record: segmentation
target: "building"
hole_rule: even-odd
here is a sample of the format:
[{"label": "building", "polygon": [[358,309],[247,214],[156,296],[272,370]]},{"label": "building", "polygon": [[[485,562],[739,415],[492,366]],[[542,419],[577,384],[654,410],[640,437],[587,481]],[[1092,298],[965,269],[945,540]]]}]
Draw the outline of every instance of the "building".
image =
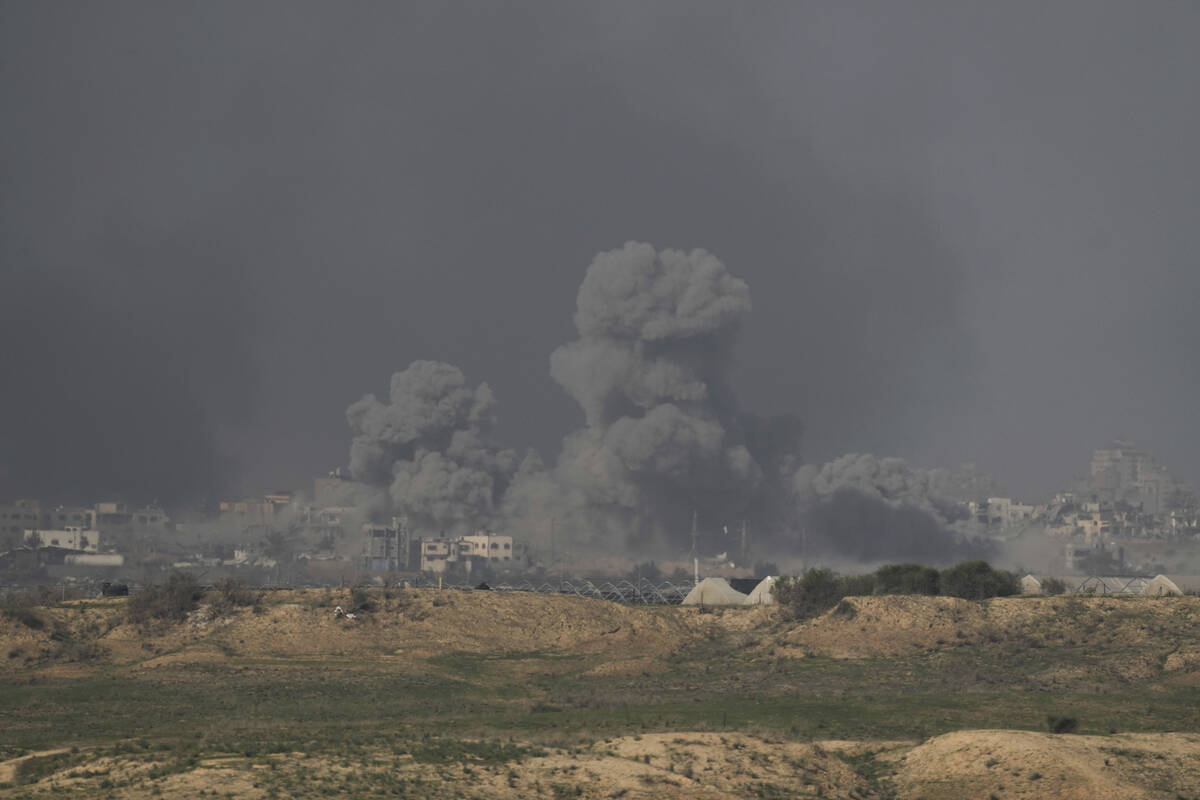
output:
[{"label": "building", "polygon": [[122,550],[144,551],[154,549],[161,540],[161,535],[172,528],[171,520],[162,508],[155,504],[134,508],[123,502],[114,501],[98,502],[94,508],[95,526],[103,535],[108,543]]},{"label": "building", "polygon": [[460,536],[454,539],[421,539],[416,542],[415,550],[419,557],[420,571],[442,574],[449,569],[460,569],[468,572],[490,568],[506,568],[512,566],[514,557],[512,536],[487,533],[481,532],[476,534]]},{"label": "building", "polygon": [[5,506],[0,506],[0,534],[17,534],[18,539],[26,530],[49,529],[63,529],[69,527],[88,529],[96,529],[96,517],[94,509],[87,507],[64,506],[44,507],[37,500],[21,499]]},{"label": "building", "polygon": [[449,540],[441,539],[421,539],[416,543],[419,554],[419,565],[420,571],[441,574],[445,573],[449,564],[456,560],[456,556],[452,559],[452,552],[456,554],[456,551]]},{"label": "building", "polygon": [[1157,462],[1154,456],[1125,440],[1115,440],[1110,447],[1094,450],[1090,467],[1093,488],[1101,499],[1111,502],[1123,501],[1135,506],[1139,506],[1148,513],[1159,514],[1168,510],[1172,495],[1179,486],[1166,468]]},{"label": "building", "polygon": [[41,513],[39,501],[31,499],[19,499],[7,505],[0,506],[0,541],[7,540],[10,544],[14,544],[22,539],[25,530],[41,527]]},{"label": "building", "polygon": [[373,524],[367,523],[362,526],[364,541],[363,568],[370,570],[400,571],[408,569],[410,561],[411,539],[406,517],[393,517],[390,525]]},{"label": "building", "polygon": [[69,566],[94,567],[124,567],[125,560],[123,555],[118,553],[84,553],[67,554],[64,558],[64,565]]},{"label": "building", "polygon": [[313,504],[318,507],[343,505],[353,493],[355,484],[343,477],[341,469],[338,468],[329,472],[326,478],[314,478],[313,487]]},{"label": "building", "polygon": [[52,528],[63,529],[68,528],[96,529],[94,509],[89,507],[61,506],[51,508],[42,508],[39,528]]},{"label": "building", "polygon": [[100,536],[99,531],[92,529],[84,529],[72,526],[61,530],[25,530],[26,542],[35,547],[42,548],[52,547],[94,553],[99,552]]},{"label": "building", "polygon": [[266,499],[250,499],[222,501],[219,506],[221,522],[241,527],[258,526],[270,526],[273,522],[277,508],[276,504]]}]

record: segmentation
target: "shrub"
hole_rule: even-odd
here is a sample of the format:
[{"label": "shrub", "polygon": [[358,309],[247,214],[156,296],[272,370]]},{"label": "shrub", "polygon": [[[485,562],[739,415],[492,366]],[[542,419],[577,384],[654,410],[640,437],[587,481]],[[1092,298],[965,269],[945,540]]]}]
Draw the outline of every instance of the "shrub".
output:
[{"label": "shrub", "polygon": [[802,576],[779,579],[773,588],[777,602],[787,607],[799,617],[812,617],[833,607],[843,596],[837,578],[830,570],[821,568],[809,568]]},{"label": "shrub", "polygon": [[876,585],[875,576],[871,574],[843,576],[838,578],[843,596],[861,596],[870,595],[876,592]]},{"label": "shrub", "polygon": [[152,584],[131,597],[127,606],[127,615],[131,622],[139,623],[154,620],[184,620],[190,611],[194,610],[204,591],[191,574],[185,572],[177,571],[171,573],[166,582],[162,584]]},{"label": "shrub", "polygon": [[963,562],[943,570],[940,575],[940,589],[942,594],[970,600],[977,600],[1000,596],[1009,596],[1017,594],[1019,590],[1019,581],[1014,573],[995,569],[986,562],[981,560]]},{"label": "shrub", "polygon": [[1078,726],[1078,718],[1072,717],[1049,715],[1046,720],[1048,732],[1057,734],[1065,734],[1075,732]]},{"label": "shrub", "polygon": [[350,597],[350,608],[347,610],[351,612],[366,611],[371,610],[372,605],[369,593],[365,587],[357,586],[352,589]]},{"label": "shrub", "polygon": [[34,630],[42,629],[45,625],[44,620],[33,610],[39,603],[39,598],[32,592],[27,591],[14,593],[6,597],[0,609],[0,613],[16,622]]},{"label": "shrub", "polygon": [[228,607],[247,607],[254,606],[261,602],[262,594],[250,588],[242,581],[231,578],[224,578],[217,581],[214,586],[215,598],[218,604]]},{"label": "shrub", "polygon": [[1065,593],[1067,588],[1066,583],[1062,580],[1058,578],[1047,578],[1041,582],[1043,593],[1047,595],[1061,595]]},{"label": "shrub", "polygon": [[914,563],[900,563],[898,564],[887,564],[878,568],[874,574],[875,582],[874,590],[876,594],[901,594],[934,595],[939,594],[940,575],[937,569]]}]

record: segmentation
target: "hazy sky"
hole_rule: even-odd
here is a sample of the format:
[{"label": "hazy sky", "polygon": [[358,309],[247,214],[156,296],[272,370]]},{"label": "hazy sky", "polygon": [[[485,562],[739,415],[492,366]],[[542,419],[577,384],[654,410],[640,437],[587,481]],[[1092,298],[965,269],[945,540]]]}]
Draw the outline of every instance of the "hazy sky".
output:
[{"label": "hazy sky", "polygon": [[575,294],[590,259],[629,240],[711,251],[750,285],[755,309],[738,345],[737,389],[747,410],[802,415],[809,461],[860,450],[907,457],[927,466],[974,461],[1018,493],[1046,493],[1084,468],[1091,449],[1122,433],[1150,446],[1187,479],[1199,477],[1200,277],[1200,5],[1188,3],[639,3],[577,4],[0,2],[0,496],[162,498],[300,485],[348,458],[347,406],[417,358],[448,360],[496,390],[504,444],[537,447],[549,461],[582,415],[549,377],[549,352],[572,337]]}]

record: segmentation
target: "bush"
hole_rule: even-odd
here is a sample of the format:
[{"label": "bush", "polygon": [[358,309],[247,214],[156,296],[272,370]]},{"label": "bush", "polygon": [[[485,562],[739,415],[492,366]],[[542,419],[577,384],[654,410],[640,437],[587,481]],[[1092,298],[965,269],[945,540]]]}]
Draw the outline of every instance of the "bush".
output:
[{"label": "bush", "polygon": [[888,594],[898,594],[935,595],[939,594],[940,575],[937,569],[914,563],[885,564],[877,569],[874,575],[875,581],[874,592],[881,595]]},{"label": "bush", "polygon": [[1065,734],[1075,732],[1078,726],[1078,719],[1074,717],[1063,717],[1051,715],[1047,717],[1047,728],[1049,732],[1057,734]]},{"label": "bush", "polygon": [[1017,594],[1019,590],[1018,578],[1014,573],[995,569],[982,559],[960,563],[942,571],[940,575],[940,589],[942,594],[970,600],[978,600],[1001,596],[1011,596]]},{"label": "bush", "polygon": [[254,606],[260,603],[262,598],[261,592],[251,589],[242,581],[231,578],[222,578],[215,583],[214,589],[218,603],[230,607],[247,607]]},{"label": "bush", "polygon": [[184,620],[189,612],[195,609],[204,592],[202,588],[191,574],[185,572],[177,571],[171,573],[166,582],[162,584],[152,584],[131,597],[127,606],[127,615],[131,622],[139,623],[151,620]]},{"label": "bush", "polygon": [[790,609],[797,617],[804,618],[816,616],[834,607],[847,595],[871,594],[874,583],[872,575],[856,576],[838,576],[828,569],[820,568],[811,568],[799,577],[781,578],[772,589],[776,602]]},{"label": "bush", "polygon": [[366,588],[361,586],[356,586],[351,590],[350,601],[350,607],[346,610],[350,612],[370,611],[372,607],[370,595]]},{"label": "bush", "polygon": [[841,576],[838,578],[843,596],[866,596],[875,593],[875,589],[876,585],[875,576],[871,574],[857,575]]},{"label": "bush", "polygon": [[33,630],[38,630],[44,627],[45,623],[41,617],[35,613],[34,608],[42,604],[38,595],[32,591],[27,590],[20,592],[15,592],[7,596],[0,607],[0,613],[12,620]]},{"label": "bush", "polygon": [[1043,593],[1047,595],[1061,595],[1065,593],[1067,589],[1066,583],[1062,580],[1058,578],[1047,578],[1041,582]]}]

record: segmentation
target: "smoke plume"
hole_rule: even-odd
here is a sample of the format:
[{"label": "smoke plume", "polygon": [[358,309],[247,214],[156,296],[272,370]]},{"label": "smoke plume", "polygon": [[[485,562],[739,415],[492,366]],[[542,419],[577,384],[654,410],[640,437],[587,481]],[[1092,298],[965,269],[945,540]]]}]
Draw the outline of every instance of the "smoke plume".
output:
[{"label": "smoke plume", "polygon": [[419,360],[392,377],[388,403],[383,403],[370,393],[347,409],[347,419],[355,434],[350,453],[350,472],[355,479],[371,485],[386,486],[394,508],[408,515],[414,524],[426,531],[469,532],[492,523],[497,507],[517,467],[515,453],[494,447],[489,440],[494,421],[495,399],[486,382],[471,390],[460,370],[446,363]]},{"label": "smoke plume", "polygon": [[817,553],[826,553],[860,562],[878,561],[901,558],[940,561],[952,559],[971,551],[971,546],[951,525],[963,517],[963,492],[974,494],[992,483],[969,466],[957,470],[917,468],[900,458],[850,453],[818,467],[806,465],[797,470],[792,480],[797,503],[802,510],[806,544]]},{"label": "smoke plume", "polygon": [[584,426],[566,435],[556,463],[548,467],[533,450],[522,459],[491,444],[496,401],[486,383],[471,389],[457,367],[423,360],[394,375],[387,404],[369,394],[348,409],[347,416],[355,435],[350,456],[352,476],[369,485],[386,486],[394,510],[407,515],[422,533],[455,532],[484,526],[503,529],[538,546],[603,547],[678,555],[688,549],[694,514],[703,553],[735,548],[726,532],[748,522],[761,553],[767,546],[782,554],[811,551],[861,561],[901,558],[945,559],[960,551],[963,543],[952,527],[965,497],[991,487],[986,479],[971,470],[920,470],[901,459],[849,454],[821,466],[800,466],[801,423],[794,416],[764,418],[740,411],[729,378],[734,343],[751,306],[749,287],[707,251],[656,250],[648,244],[632,243],[594,258],[579,289],[574,320],[579,337],[555,350],[550,357],[551,376],[581,408]]},{"label": "smoke plume", "polygon": [[551,472],[524,468],[506,503],[515,525],[545,526],[534,517],[552,515],[568,537],[576,541],[611,542],[615,535],[640,544],[679,545],[686,541],[693,511],[703,518],[707,531],[745,515],[764,480],[763,467],[751,452],[728,377],[733,342],[751,304],[747,283],[732,276],[718,259],[705,251],[656,250],[648,244],[628,243],[622,248],[598,255],[589,268],[578,293],[575,323],[580,338],[556,349],[551,357],[551,375],[580,406],[586,426],[566,436],[556,467]]}]

